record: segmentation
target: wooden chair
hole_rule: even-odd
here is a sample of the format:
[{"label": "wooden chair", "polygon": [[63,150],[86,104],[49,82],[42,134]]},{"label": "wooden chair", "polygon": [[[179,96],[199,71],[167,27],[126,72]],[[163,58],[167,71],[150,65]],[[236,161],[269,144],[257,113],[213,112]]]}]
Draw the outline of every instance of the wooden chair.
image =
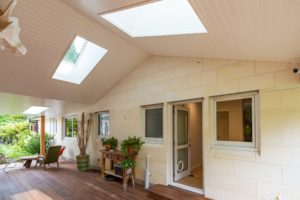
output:
[{"label": "wooden chair", "polygon": [[58,162],[60,150],[61,148],[61,146],[50,146],[45,157],[41,155],[39,155],[35,166],[35,169],[37,165],[39,162],[39,164],[44,166],[44,170],[46,170],[46,164],[57,163],[57,167],[59,167],[59,162]]},{"label": "wooden chair", "polygon": [[66,146],[61,146],[60,152],[59,153],[59,157],[63,159],[65,162],[65,158],[63,157],[63,153],[66,148]]}]

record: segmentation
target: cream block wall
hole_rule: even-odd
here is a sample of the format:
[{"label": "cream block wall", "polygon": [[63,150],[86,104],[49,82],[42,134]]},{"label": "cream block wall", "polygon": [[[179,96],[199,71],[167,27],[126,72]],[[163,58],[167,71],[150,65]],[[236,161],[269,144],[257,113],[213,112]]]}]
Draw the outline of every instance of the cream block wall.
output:
[{"label": "cream block wall", "polygon": [[[137,178],[142,180],[144,176],[146,154],[150,155],[150,165],[152,173],[151,182],[156,183],[168,184],[170,176],[169,170],[170,166],[171,146],[170,140],[171,134],[169,102],[198,98],[204,98],[203,102],[204,168],[205,172],[204,189],[206,196],[217,199],[244,200],[251,199],[274,199],[276,194],[280,193],[282,199],[289,200],[300,200],[300,86],[300,77],[292,73],[293,65],[288,63],[211,59],[201,59],[170,57],[150,56],[131,72],[94,105],[90,107],[87,111],[96,112],[109,109],[111,121],[110,125],[111,135],[121,140],[131,135],[144,136],[141,127],[142,119],[140,106],[159,103],[164,103],[164,144],[145,144],[138,157]],[[228,94],[248,91],[259,90],[260,145],[258,152],[245,151],[239,150],[217,149],[210,147],[210,140],[211,134],[209,96]],[[102,148],[94,129],[89,149],[93,159],[92,163],[97,165],[98,150]]]}]

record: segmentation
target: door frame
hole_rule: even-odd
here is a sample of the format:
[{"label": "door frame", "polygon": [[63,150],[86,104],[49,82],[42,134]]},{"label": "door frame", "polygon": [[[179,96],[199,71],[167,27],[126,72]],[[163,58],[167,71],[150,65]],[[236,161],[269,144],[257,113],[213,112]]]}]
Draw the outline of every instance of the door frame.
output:
[{"label": "door frame", "polygon": [[[182,179],[180,178],[183,174],[186,176],[188,176],[191,172],[191,162],[190,139],[189,137],[188,116],[187,116],[186,117],[187,133],[188,137],[187,140],[187,144],[183,145],[181,145],[180,144],[181,148],[187,148],[188,150],[188,167],[186,171],[185,172],[177,173],[175,169],[174,175],[174,179]],[[173,125],[174,131],[173,136],[174,140],[173,147],[173,158],[176,162],[178,154],[178,153],[175,152],[180,148],[178,144],[177,146],[178,139],[177,138],[178,133],[177,131],[177,127],[174,127]],[[189,114],[189,110],[181,106],[177,106],[178,107],[172,110],[177,111],[183,111],[187,113],[187,115]],[[177,121],[178,119],[178,115],[176,115],[173,111],[174,119],[172,120]],[[174,166],[173,171],[175,168],[175,163],[173,163]],[[174,105],[173,108],[176,107],[176,105]],[[185,146],[186,147],[183,147],[181,146]],[[178,176],[180,177],[176,177],[177,176]]]},{"label": "door frame", "polygon": [[[170,185],[176,187],[193,192],[204,195],[205,193],[204,189],[205,187],[205,172],[204,174],[205,168],[205,161],[204,157],[205,153],[205,146],[204,142],[205,140],[203,131],[204,129],[204,100],[203,98],[199,98],[197,99],[192,99],[179,101],[171,102],[167,103],[167,110],[169,118],[168,119],[168,124],[169,146],[168,162],[167,181],[168,185]],[[182,184],[178,183],[174,181],[174,152],[174,143],[173,145],[174,137],[174,125],[173,118],[174,120],[173,106],[182,104],[186,104],[189,103],[202,103],[202,152],[203,172],[203,188],[201,189]]]}]

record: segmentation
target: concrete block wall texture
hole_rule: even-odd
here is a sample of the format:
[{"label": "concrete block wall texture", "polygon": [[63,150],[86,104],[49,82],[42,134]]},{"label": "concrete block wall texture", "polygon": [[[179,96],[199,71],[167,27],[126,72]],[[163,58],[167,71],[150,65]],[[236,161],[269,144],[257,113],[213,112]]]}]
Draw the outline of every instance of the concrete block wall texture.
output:
[{"label": "concrete block wall texture", "polygon": [[[170,116],[168,109],[168,102],[199,98],[203,98],[203,132],[204,154],[204,189],[206,196],[216,199],[244,200],[251,199],[274,199],[277,193],[280,193],[282,199],[291,200],[300,198],[300,77],[292,72],[294,64],[290,63],[215,59],[204,59],[155,56],[150,56],[125,77],[93,106],[89,107],[86,111],[95,112],[106,110],[110,110],[110,135],[117,137],[120,141],[132,135],[143,136],[141,110],[141,106],[160,103],[164,103],[164,137],[163,144],[154,144],[148,143],[144,145],[138,157],[138,164],[136,175],[138,179],[144,179],[145,162],[146,154],[150,154],[150,164],[152,173],[151,182],[156,183],[167,184],[170,177],[169,169],[170,165],[169,161],[171,153],[171,128],[169,124]],[[259,90],[259,132],[260,143],[258,152],[250,151],[223,149],[217,149],[210,146],[211,132],[211,125],[210,118],[212,114],[210,108],[210,96],[244,92]],[[97,159],[99,155],[98,150],[102,148],[95,126],[91,136],[89,151],[92,155],[92,164],[98,166]],[[70,148],[76,148],[70,144]]]}]

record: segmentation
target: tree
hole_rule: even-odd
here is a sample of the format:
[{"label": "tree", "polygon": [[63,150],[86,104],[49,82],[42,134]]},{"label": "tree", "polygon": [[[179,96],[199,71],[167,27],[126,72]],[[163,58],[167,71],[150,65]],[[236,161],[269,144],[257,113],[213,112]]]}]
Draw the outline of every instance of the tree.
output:
[{"label": "tree", "polygon": [[29,122],[27,121],[26,117],[19,115],[15,116],[11,115],[0,115],[0,138],[3,143],[9,144],[14,142],[18,142],[18,140],[22,138],[22,140],[29,136],[30,134],[29,126]]},{"label": "tree", "polygon": [[79,54],[76,50],[76,48],[74,44],[72,44],[70,48],[67,52],[64,58],[64,60],[71,63],[76,64],[77,60],[79,56]]}]

